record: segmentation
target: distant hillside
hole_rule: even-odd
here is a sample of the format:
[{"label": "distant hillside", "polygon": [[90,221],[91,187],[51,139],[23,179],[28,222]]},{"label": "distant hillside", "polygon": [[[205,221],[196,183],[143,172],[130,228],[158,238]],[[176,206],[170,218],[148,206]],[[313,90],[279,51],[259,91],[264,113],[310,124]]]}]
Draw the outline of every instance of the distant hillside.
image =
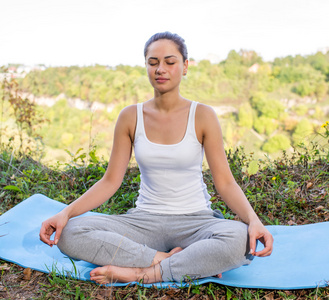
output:
[{"label": "distant hillside", "polygon": [[[322,123],[329,119],[329,53],[325,54],[319,52],[315,55],[278,58],[271,62],[265,62],[254,51],[231,51],[226,59],[218,64],[212,64],[206,60],[191,63],[187,76],[182,79],[181,92],[184,97],[211,105],[217,113],[221,122],[226,147],[244,146],[247,150],[261,156],[265,153],[274,156],[282,150],[289,151],[301,141],[308,143],[314,140],[314,132],[319,131]],[[47,121],[37,130],[38,135],[42,137],[45,149],[52,149],[51,157],[63,160],[67,155],[64,149],[71,151],[96,145],[107,155],[112,143],[113,127],[119,111],[127,105],[148,100],[152,97],[152,91],[144,68],[119,65],[114,68],[97,65],[88,67],[69,67],[45,68],[32,71],[16,79],[19,84],[19,90],[23,98],[29,95],[31,99],[40,105],[39,110]],[[9,107],[4,106],[3,110],[8,109],[2,118],[9,123]]]}]

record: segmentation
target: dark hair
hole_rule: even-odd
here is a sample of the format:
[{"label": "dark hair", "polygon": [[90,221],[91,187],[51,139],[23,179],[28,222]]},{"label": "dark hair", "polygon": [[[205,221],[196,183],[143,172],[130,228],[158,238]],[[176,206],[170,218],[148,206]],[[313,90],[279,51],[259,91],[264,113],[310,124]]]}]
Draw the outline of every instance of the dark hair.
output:
[{"label": "dark hair", "polygon": [[185,40],[177,34],[174,34],[170,32],[166,31],[166,32],[157,33],[152,36],[145,44],[144,51],[144,57],[146,58],[149,46],[154,42],[162,39],[166,39],[171,41],[175,43],[176,44],[179,51],[183,57],[183,59],[184,63],[187,58],[188,60],[188,55],[187,48],[185,42]]}]

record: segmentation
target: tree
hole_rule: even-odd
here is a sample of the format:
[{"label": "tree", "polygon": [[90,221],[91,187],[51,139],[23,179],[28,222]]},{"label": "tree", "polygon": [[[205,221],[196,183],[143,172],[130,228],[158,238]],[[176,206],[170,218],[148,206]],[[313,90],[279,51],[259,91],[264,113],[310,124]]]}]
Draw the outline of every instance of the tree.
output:
[{"label": "tree", "polygon": [[263,115],[258,118],[255,118],[254,123],[254,128],[258,133],[262,134],[267,133],[265,134],[269,135],[275,131],[278,126],[277,122],[274,120]]},{"label": "tree", "polygon": [[242,127],[247,127],[245,128],[251,129],[253,125],[253,111],[251,106],[248,102],[241,104],[238,113],[238,125]]},{"label": "tree", "polygon": [[292,135],[292,140],[294,145],[297,145],[302,142],[307,145],[309,140],[308,138],[313,132],[313,126],[308,119],[304,118],[298,123]]},{"label": "tree", "polygon": [[285,108],[283,104],[278,100],[276,100],[268,99],[264,94],[259,92],[259,93],[254,94],[250,99],[251,106],[257,111],[259,116],[264,116],[268,118],[275,119],[279,119],[281,114],[283,113]]},{"label": "tree", "polygon": [[262,150],[268,153],[273,153],[277,152],[281,150],[287,150],[290,146],[290,139],[286,136],[282,134],[278,134],[272,137],[263,145]]}]

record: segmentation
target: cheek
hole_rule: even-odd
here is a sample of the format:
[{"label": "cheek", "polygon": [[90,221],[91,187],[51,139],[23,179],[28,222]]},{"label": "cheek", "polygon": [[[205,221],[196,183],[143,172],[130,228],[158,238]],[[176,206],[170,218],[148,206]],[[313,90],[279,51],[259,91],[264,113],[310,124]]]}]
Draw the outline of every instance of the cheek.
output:
[{"label": "cheek", "polygon": [[153,74],[154,76],[155,71],[151,68],[148,67],[146,70],[148,78],[150,79]]},{"label": "cheek", "polygon": [[172,70],[173,74],[174,74],[178,77],[182,76],[183,72],[183,67],[181,66],[175,66]]}]

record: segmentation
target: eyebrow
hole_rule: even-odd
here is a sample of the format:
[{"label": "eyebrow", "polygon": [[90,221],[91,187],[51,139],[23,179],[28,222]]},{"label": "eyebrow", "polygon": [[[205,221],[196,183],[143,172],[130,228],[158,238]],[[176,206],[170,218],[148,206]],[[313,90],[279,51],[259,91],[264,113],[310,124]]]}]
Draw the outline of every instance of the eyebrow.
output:
[{"label": "eyebrow", "polygon": [[[166,56],[165,59],[172,58],[173,57],[177,58],[177,56],[173,55],[168,55],[170,56]],[[157,57],[149,57],[148,60],[152,59],[159,60]]]}]

